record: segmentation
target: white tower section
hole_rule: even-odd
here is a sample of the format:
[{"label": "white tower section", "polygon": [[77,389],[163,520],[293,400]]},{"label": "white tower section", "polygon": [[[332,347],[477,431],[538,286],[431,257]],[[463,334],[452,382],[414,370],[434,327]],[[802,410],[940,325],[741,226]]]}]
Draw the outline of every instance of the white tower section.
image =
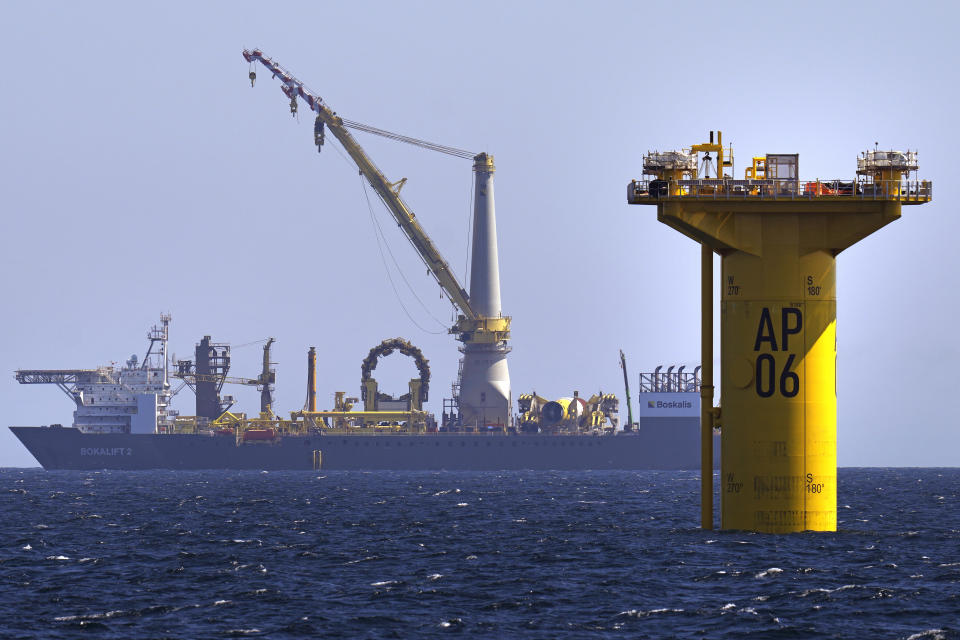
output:
[{"label": "white tower section", "polygon": [[476,158],[473,168],[475,174],[474,217],[472,244],[473,250],[469,289],[471,307],[479,314],[486,317],[499,317],[502,311],[501,306],[498,251],[496,225],[493,175],[495,171],[492,155],[480,154]]},{"label": "white tower section", "polygon": [[[482,428],[488,425],[510,426],[512,398],[507,356],[510,350],[506,342],[490,343],[467,342],[461,349],[464,355],[460,391],[460,409],[464,425]],[[492,156],[486,153],[476,156],[473,168],[475,175],[473,250],[469,291],[471,306],[478,315],[489,318],[500,318],[501,304],[493,177],[495,170]]]}]

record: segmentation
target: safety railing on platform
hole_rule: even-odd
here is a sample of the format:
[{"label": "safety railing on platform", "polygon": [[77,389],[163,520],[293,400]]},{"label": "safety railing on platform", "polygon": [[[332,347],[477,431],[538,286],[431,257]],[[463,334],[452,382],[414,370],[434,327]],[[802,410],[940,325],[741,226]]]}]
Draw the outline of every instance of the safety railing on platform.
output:
[{"label": "safety railing on platform", "polygon": [[322,428],[322,433],[326,436],[341,436],[378,438],[386,435],[397,436],[449,438],[470,436],[483,437],[499,435],[510,432],[503,428],[468,431],[464,430],[456,431],[424,431],[406,430],[402,429],[387,431],[356,427],[344,429],[330,428]]},{"label": "safety railing on platform", "polygon": [[699,366],[695,372],[658,371],[639,374],[639,393],[694,393],[700,391],[700,385]]},{"label": "safety railing on platform", "polygon": [[881,181],[844,180],[840,179],[807,181],[767,179],[732,179],[660,180],[634,180],[629,184],[628,201],[632,203],[642,201],[681,198],[744,200],[803,200],[826,199],[892,200],[905,203],[930,201],[932,194],[932,183],[928,181],[887,180]]}]

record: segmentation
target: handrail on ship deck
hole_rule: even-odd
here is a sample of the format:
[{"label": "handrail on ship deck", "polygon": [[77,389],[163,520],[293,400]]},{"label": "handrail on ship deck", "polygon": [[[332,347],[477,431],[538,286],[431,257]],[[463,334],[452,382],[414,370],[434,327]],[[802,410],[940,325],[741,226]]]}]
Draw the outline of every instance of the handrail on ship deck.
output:
[{"label": "handrail on ship deck", "polygon": [[[435,438],[473,437],[482,438],[493,436],[525,436],[529,435],[544,436],[605,436],[610,434],[601,429],[586,429],[578,431],[549,431],[533,434],[511,431],[504,428],[497,428],[474,431],[461,431],[453,432],[408,430],[400,426],[355,427],[344,429],[333,427],[319,427],[315,432],[304,429],[291,429],[285,425],[278,424],[273,427],[277,436],[320,437],[335,437],[339,436],[358,437],[376,437],[388,435]],[[193,426],[159,430],[157,435],[197,435],[218,437],[213,428],[202,428]]]},{"label": "handrail on ship deck", "polygon": [[676,198],[710,200],[818,200],[822,201],[883,200],[895,201],[905,204],[918,204],[929,202],[932,197],[932,183],[928,181],[883,180],[879,181],[829,180],[804,181],[784,179],[727,179],[667,180],[633,180],[628,186],[628,200],[630,204],[648,203]]}]

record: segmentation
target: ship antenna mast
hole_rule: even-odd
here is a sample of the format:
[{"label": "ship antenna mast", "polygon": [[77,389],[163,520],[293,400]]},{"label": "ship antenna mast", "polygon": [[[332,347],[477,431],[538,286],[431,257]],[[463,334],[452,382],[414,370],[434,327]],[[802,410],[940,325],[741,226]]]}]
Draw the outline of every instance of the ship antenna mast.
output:
[{"label": "ship antenna mast", "polygon": [[[160,321],[160,326],[154,325],[148,333],[147,338],[151,341],[141,365],[141,370],[146,370],[149,365],[151,355],[155,355],[162,361],[163,375],[163,383],[165,386],[168,382],[168,368],[167,349],[169,326],[171,319],[171,314],[161,314]],[[159,352],[154,354],[154,346],[159,342]]]}]

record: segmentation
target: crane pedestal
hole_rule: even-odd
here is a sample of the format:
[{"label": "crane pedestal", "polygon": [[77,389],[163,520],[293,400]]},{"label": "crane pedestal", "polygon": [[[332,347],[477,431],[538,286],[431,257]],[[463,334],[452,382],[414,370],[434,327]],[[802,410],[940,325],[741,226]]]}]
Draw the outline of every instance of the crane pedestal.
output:
[{"label": "crane pedestal", "polygon": [[494,191],[494,157],[483,152],[474,158],[474,199],[471,274],[469,302],[478,317],[460,319],[451,331],[463,342],[462,376],[460,382],[459,405],[463,424],[480,429],[492,426],[506,427],[511,425],[512,396],[507,356],[509,352],[510,318],[502,315]]},{"label": "crane pedestal", "polygon": [[659,220],[721,255],[721,405],[718,422],[721,429],[721,528],[777,533],[811,530],[836,531],[837,497],[836,299],[836,254],[901,216],[901,204],[919,204],[930,200],[930,183],[906,183],[886,184],[878,174],[876,182],[849,184],[849,188],[820,188],[820,183],[799,183],[794,172],[791,180],[675,180],[633,181],[628,201],[634,204],[656,204]]}]

